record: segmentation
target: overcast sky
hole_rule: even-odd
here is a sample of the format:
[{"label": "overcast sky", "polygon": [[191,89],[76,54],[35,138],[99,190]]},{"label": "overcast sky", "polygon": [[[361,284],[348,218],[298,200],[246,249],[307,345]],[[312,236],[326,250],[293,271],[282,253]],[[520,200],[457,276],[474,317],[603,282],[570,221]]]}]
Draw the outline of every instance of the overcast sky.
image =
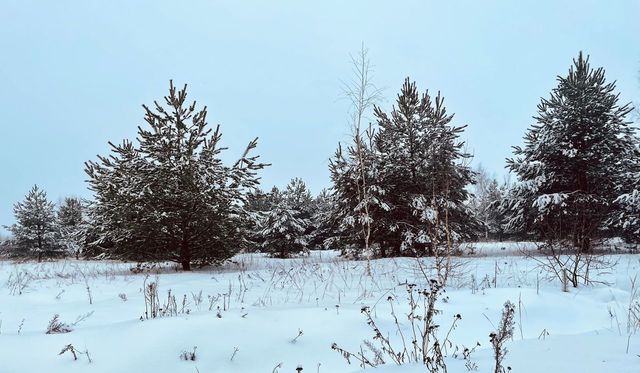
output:
[{"label": "overcast sky", "polygon": [[615,80],[623,102],[639,99],[638,72],[640,65],[640,1],[342,1],[129,1],[51,1],[3,0],[0,15],[0,225],[13,223],[11,208],[35,183],[44,188],[55,202],[67,195],[89,197],[82,163],[108,151],[107,142],[135,137],[137,126],[143,124],[142,104],[164,97],[170,79],[189,86],[190,97],[209,107],[210,124],[220,123],[229,160],[237,156],[252,137],[259,137],[258,153],[273,166],[263,172],[263,187],[286,184],[291,177],[302,177],[314,193],[330,185],[327,163],[337,144],[348,136],[347,103],[340,99],[341,81],[350,78],[349,56],[365,42],[376,69],[375,83],[386,90],[382,108],[389,110],[406,75],[416,81],[420,90],[442,91],[449,112],[456,113],[455,123],[469,125],[464,137],[478,162],[500,177],[504,176],[504,159],[510,155],[510,146],[520,144],[541,96],[547,97],[558,74],[564,75],[580,49],[591,56],[592,66],[605,66],[608,80]]}]

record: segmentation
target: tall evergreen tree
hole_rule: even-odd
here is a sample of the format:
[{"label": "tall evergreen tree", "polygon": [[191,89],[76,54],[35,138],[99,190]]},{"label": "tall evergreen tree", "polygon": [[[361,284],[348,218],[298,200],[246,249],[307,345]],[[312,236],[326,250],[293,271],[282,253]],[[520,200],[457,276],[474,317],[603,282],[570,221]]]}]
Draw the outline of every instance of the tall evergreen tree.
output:
[{"label": "tall evergreen tree", "polygon": [[12,234],[15,242],[16,255],[30,257],[37,257],[38,261],[47,256],[58,256],[62,254],[60,243],[58,223],[55,212],[54,204],[47,199],[46,192],[35,185],[28,193],[23,201],[19,202],[14,205],[14,215],[17,222],[8,228]]},{"label": "tall evergreen tree", "polygon": [[604,223],[615,209],[614,201],[620,194],[621,179],[633,165],[635,156],[627,157],[637,142],[634,132],[626,118],[632,109],[630,105],[618,106],[619,96],[615,92],[615,83],[606,83],[604,68],[591,69],[587,58],[581,52],[570,68],[567,77],[558,77],[558,84],[548,99],[541,99],[534,123],[524,137],[524,147],[514,147],[514,158],[507,160],[509,169],[519,178],[511,194],[509,205],[511,216],[508,227],[513,230],[522,230],[533,232],[546,239],[570,239],[579,252],[590,252],[593,238],[603,235]]},{"label": "tall evergreen tree", "polygon": [[120,145],[111,144],[112,154],[86,163],[86,171],[89,176],[90,188],[96,195],[91,209],[93,244],[102,247],[112,256],[136,260],[169,260],[181,263],[183,270],[189,270],[193,262],[205,263],[223,260],[233,255],[241,246],[244,231],[240,228],[245,218],[242,206],[248,190],[255,188],[259,182],[255,172],[266,165],[257,162],[258,157],[248,155],[256,147],[257,139],[250,142],[240,159],[231,166],[224,165],[219,155],[225,148],[219,146],[221,136],[219,125],[214,131],[207,124],[207,109],[196,110],[195,102],[187,106],[187,87],[177,91],[171,81],[169,95],[165,97],[166,108],[156,102],[153,109],[143,105],[148,128],[138,127],[138,147],[126,140]]},{"label": "tall evergreen tree", "polygon": [[382,245],[389,245],[397,255],[407,249],[419,254],[425,250],[429,255],[443,247],[451,247],[452,242],[472,236],[475,228],[475,222],[465,202],[468,198],[467,185],[474,182],[474,175],[467,163],[470,156],[464,152],[464,143],[458,139],[466,126],[452,126],[453,115],[448,114],[444,105],[444,99],[438,94],[434,101],[428,93],[420,95],[415,84],[407,78],[397,99],[397,105],[390,114],[385,113],[378,107],[374,108],[379,128],[375,140],[381,184],[385,191],[386,202],[391,208],[384,218],[387,230],[382,239]]}]

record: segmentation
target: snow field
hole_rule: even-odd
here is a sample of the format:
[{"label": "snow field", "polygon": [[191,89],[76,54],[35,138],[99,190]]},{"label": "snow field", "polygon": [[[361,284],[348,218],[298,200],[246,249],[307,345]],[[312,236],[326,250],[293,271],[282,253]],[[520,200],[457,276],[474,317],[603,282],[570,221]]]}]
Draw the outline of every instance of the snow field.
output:
[{"label": "snow field", "polygon": [[[426,280],[414,258],[349,261],[338,258],[336,252],[312,252],[309,257],[283,260],[267,258],[259,254],[239,255],[221,268],[200,270],[189,273],[177,272],[169,264],[138,275],[131,272],[132,264],[113,262],[58,261],[39,264],[0,262],[0,373],[40,372],[274,372],[294,372],[299,364],[305,372],[357,372],[362,370],[355,362],[351,365],[329,346],[334,342],[346,350],[358,352],[363,339],[371,340],[373,334],[360,311],[363,306],[370,306],[377,324],[399,349],[402,343],[391,314],[388,297],[392,296],[401,327],[408,334],[406,290],[402,283],[411,282],[425,287]],[[521,256],[507,254],[456,258],[456,272],[438,305],[442,312],[437,318],[441,334],[446,334],[455,314],[461,314],[462,318],[449,338],[454,344],[446,349],[449,356],[458,348],[480,346],[470,355],[480,373],[493,370],[492,350],[487,337],[499,322],[502,306],[508,299],[517,306],[515,338],[507,343],[508,353],[504,362],[516,372],[640,372],[640,335],[628,335],[627,318],[632,278],[640,272],[640,255],[617,255],[615,272],[598,275],[608,284],[562,291],[559,283],[538,271],[535,261]],[[157,281],[161,306],[166,301],[168,289],[176,296],[179,315],[146,320],[143,287],[145,281]],[[45,334],[48,323],[55,313],[69,325],[84,315],[90,315],[67,334]],[[420,365],[398,366],[388,364],[376,370],[382,372],[425,372]],[[57,355],[70,342],[80,351],[89,350],[92,363],[80,354],[75,362],[70,354]],[[463,359],[451,357],[447,361],[450,372],[466,372]],[[179,360],[180,352],[192,350],[197,345],[195,362]],[[26,286],[21,294],[12,294],[19,273]],[[431,259],[423,259],[423,265],[429,267]],[[90,305],[87,284],[92,295]],[[202,302],[197,300],[202,290]]]}]

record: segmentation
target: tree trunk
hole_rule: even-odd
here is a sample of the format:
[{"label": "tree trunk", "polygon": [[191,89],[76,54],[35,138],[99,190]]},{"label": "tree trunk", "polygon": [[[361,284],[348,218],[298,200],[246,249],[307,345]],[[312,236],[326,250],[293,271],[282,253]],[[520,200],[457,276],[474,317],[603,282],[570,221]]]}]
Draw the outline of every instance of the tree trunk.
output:
[{"label": "tree trunk", "polygon": [[385,242],[383,241],[381,246],[380,247],[380,256],[381,258],[385,258],[386,256],[386,250],[384,246],[385,244]]},{"label": "tree trunk", "polygon": [[180,251],[180,259],[182,267],[184,271],[190,271],[191,269],[191,249],[190,249],[188,241],[183,237],[181,244]]},{"label": "tree trunk", "polygon": [[38,262],[41,262],[43,249],[43,242],[42,235],[38,234]]},{"label": "tree trunk", "polygon": [[394,246],[393,252],[393,256],[396,257],[400,257],[401,255],[401,244],[399,243]]}]

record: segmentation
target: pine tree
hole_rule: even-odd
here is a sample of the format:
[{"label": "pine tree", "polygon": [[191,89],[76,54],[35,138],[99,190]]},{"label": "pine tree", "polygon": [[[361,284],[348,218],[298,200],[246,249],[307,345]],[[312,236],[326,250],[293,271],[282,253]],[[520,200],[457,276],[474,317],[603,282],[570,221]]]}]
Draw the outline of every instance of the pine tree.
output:
[{"label": "pine tree", "polygon": [[465,202],[468,198],[467,185],[474,182],[474,174],[466,163],[470,156],[464,152],[464,143],[458,139],[466,126],[452,126],[453,115],[447,114],[442,97],[438,94],[433,101],[428,92],[419,96],[416,84],[407,78],[397,99],[397,105],[388,115],[378,107],[374,108],[379,128],[376,134],[375,143],[381,185],[385,192],[385,201],[390,207],[389,213],[384,214],[386,231],[381,238],[382,244],[392,246],[395,255],[408,251],[419,254],[425,251],[431,255],[443,247],[451,248],[452,243],[473,235],[476,224]]},{"label": "pine tree", "polygon": [[315,197],[313,205],[314,205],[311,223],[313,230],[310,237],[309,245],[311,249],[317,248],[328,249],[338,249],[341,243],[340,230],[339,223],[336,218],[337,214],[337,205],[335,195],[325,188]]},{"label": "pine tree", "polygon": [[37,257],[38,261],[45,257],[60,256],[62,252],[59,240],[59,227],[54,208],[54,204],[48,200],[45,192],[36,185],[27,194],[24,201],[14,204],[14,215],[17,222],[8,228],[12,234],[15,242],[16,255],[30,257]]},{"label": "pine tree", "polygon": [[[344,149],[340,143],[329,165],[335,203],[333,214],[337,234],[340,238],[340,242],[344,244],[343,253],[347,255],[357,257],[361,254],[363,242],[367,244],[376,244],[380,249],[379,256],[386,256],[385,247],[381,245],[381,233],[385,230],[383,216],[389,211],[390,207],[385,201],[385,191],[380,182],[380,176],[377,164],[378,157],[372,143],[374,136],[374,131],[370,128],[367,134],[368,142],[361,141],[359,147],[351,145]],[[368,180],[364,184],[362,180]]]},{"label": "pine tree", "polygon": [[619,194],[620,179],[629,169],[633,160],[623,156],[636,145],[634,130],[625,119],[632,109],[629,105],[619,106],[614,83],[606,83],[604,68],[592,69],[581,52],[566,77],[558,77],[558,84],[548,99],[541,99],[534,123],[524,137],[524,147],[514,147],[514,158],[507,160],[509,169],[519,178],[511,193],[509,204],[511,216],[508,226],[511,230],[522,230],[535,233],[543,239],[568,239],[579,252],[590,252],[593,238],[602,236],[605,222],[615,208],[614,201]]},{"label": "pine tree", "polygon": [[89,176],[90,189],[95,193],[95,200],[91,206],[92,244],[101,248],[114,257],[136,260],[169,260],[181,263],[183,270],[190,270],[192,262],[203,263],[216,262],[230,257],[242,246],[244,230],[240,229],[246,219],[243,205],[247,192],[258,185],[257,171],[266,165],[257,162],[257,156],[248,156],[257,144],[257,139],[250,142],[240,159],[231,166],[224,165],[220,156],[224,148],[219,146],[221,135],[219,125],[213,131],[207,124],[207,109],[196,110],[195,102],[187,106],[186,102],[187,94],[186,87],[177,91],[171,81],[169,95],[165,97],[166,108],[156,102],[153,109],[143,105],[148,128],[138,127],[138,146],[126,140],[120,145],[111,144],[112,154],[86,163],[86,171]]},{"label": "pine tree", "polygon": [[620,158],[626,160],[628,166],[620,178],[617,184],[617,196],[613,203],[613,210],[606,222],[607,227],[611,232],[620,236],[630,243],[636,243],[640,242],[640,142],[633,147],[629,148]]},{"label": "pine tree", "polygon": [[298,212],[298,218],[310,221],[313,214],[313,201],[311,194],[303,180],[299,178],[293,178],[287,186],[283,194],[283,197],[289,205],[294,207]]},{"label": "pine tree", "polygon": [[503,212],[499,209],[503,198],[502,189],[495,178],[490,177],[486,170],[481,165],[475,170],[476,178],[476,183],[473,189],[473,194],[469,202],[470,207],[474,213],[475,219],[479,222],[482,232],[482,236],[486,239],[502,239],[503,231],[502,226],[505,222]]},{"label": "pine tree", "polygon": [[259,249],[262,245],[264,241],[262,234],[263,227],[262,225],[272,207],[274,198],[279,198],[279,190],[274,186],[270,193],[266,193],[259,189],[247,193],[246,201],[244,205],[245,217],[246,217],[243,229],[245,230],[245,238],[244,251],[253,252]]},{"label": "pine tree", "polygon": [[310,193],[301,179],[295,178],[290,181],[280,198],[272,199],[272,205],[261,226],[263,227],[262,234],[264,240],[262,244],[264,251],[270,253],[273,257],[286,258],[304,251],[308,248],[312,213],[312,201]]},{"label": "pine tree", "polygon": [[86,224],[84,217],[84,208],[80,199],[73,197],[66,197],[59,207],[57,214],[60,229],[61,243],[68,253],[75,255],[77,259],[82,251],[84,243]]}]

